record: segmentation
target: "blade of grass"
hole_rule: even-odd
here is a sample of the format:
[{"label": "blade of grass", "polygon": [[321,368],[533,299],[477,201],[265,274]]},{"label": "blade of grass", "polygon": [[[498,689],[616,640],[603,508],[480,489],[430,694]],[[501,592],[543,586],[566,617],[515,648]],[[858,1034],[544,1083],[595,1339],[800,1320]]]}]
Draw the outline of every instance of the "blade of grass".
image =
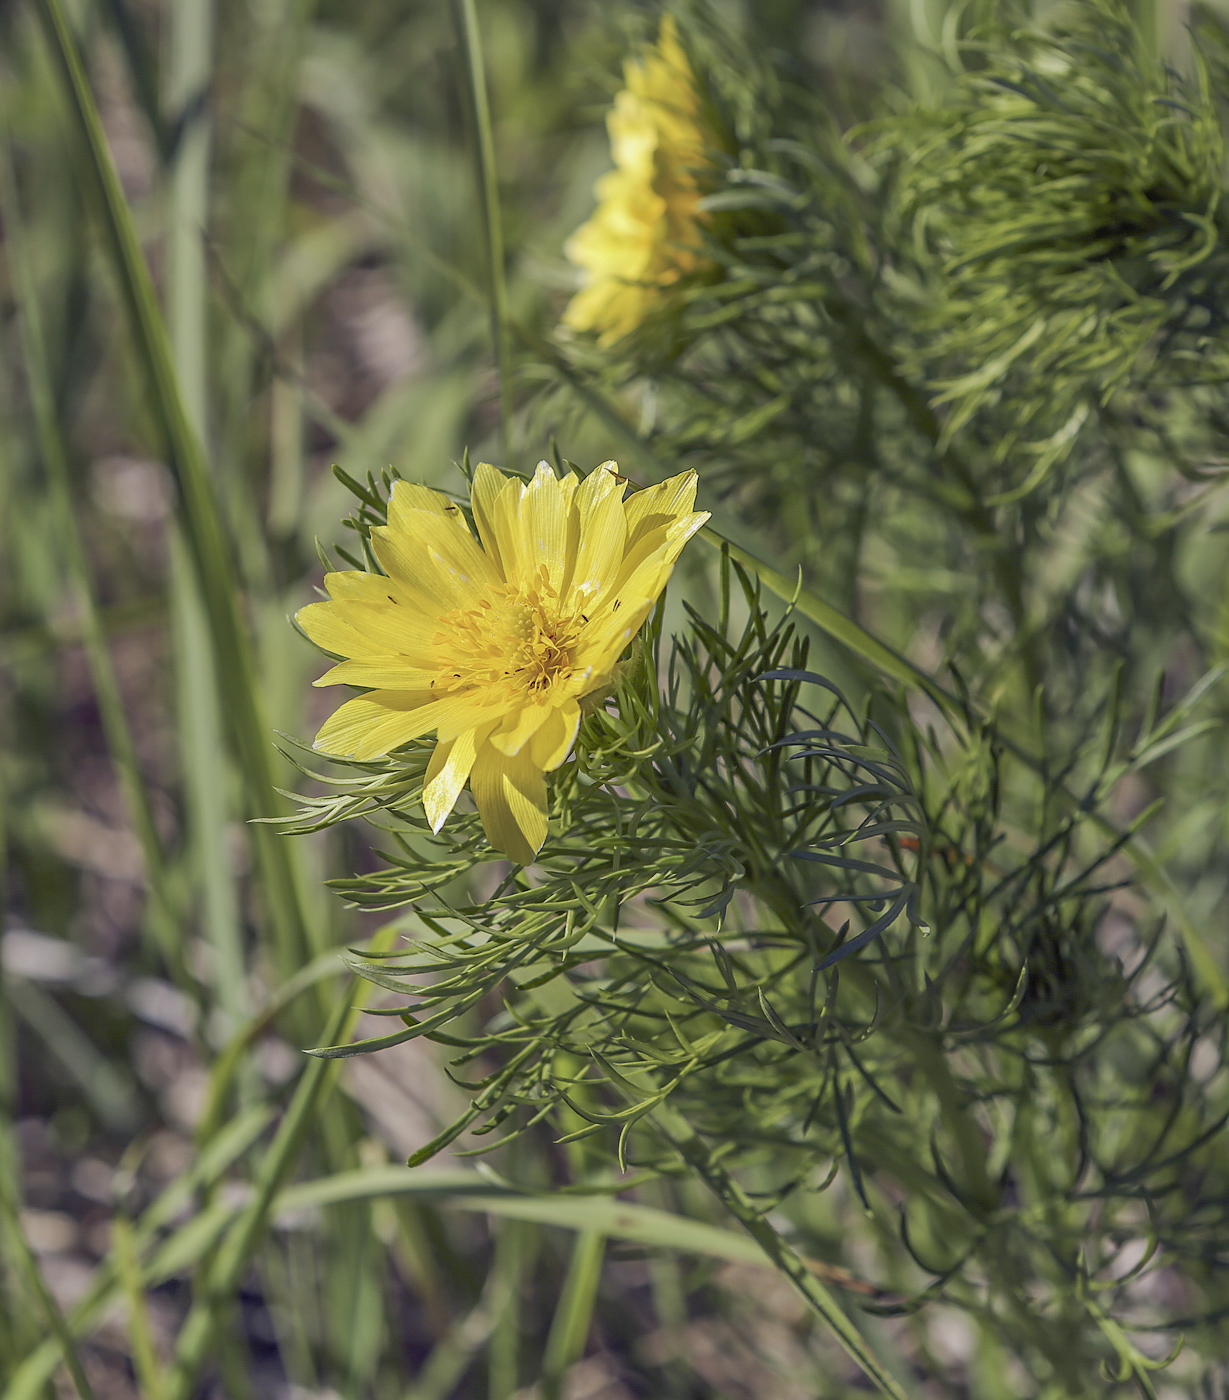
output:
[{"label": "blade of grass", "polygon": [[[177,536],[173,546],[171,576],[172,635],[176,656],[178,725],[191,846],[196,859],[202,930],[213,951],[213,970],[218,1001],[230,1030],[238,1025],[247,1011],[238,896],[228,842],[227,765],[218,758],[224,752],[218,688],[204,607],[189,560],[187,543]],[[173,0],[169,16],[169,63],[166,98],[176,136],[169,181],[167,244],[167,328],[185,414],[199,443],[206,443],[208,403],[205,238],[209,214],[210,103],[214,19],[211,0]]]},{"label": "blade of grass", "polygon": [[[134,1228],[134,1247],[139,1254],[148,1248],[169,1224],[189,1206],[197,1192],[207,1189],[257,1141],[273,1114],[265,1106],[254,1106],[224,1126],[199,1154],[185,1173],[175,1179],[142,1215]],[[8,1386],[0,1393],[4,1400],[33,1400],[42,1395],[60,1360],[60,1346],[55,1336],[41,1342],[9,1374]],[[105,1315],[118,1293],[114,1255],[108,1255],[100,1264],[85,1293],[65,1321],[73,1337],[85,1336]],[[172,1233],[152,1261],[142,1266],[142,1276],[146,1287],[164,1280],[156,1268],[186,1228],[194,1228],[199,1217],[193,1217],[186,1226]],[[225,1208],[215,1215],[216,1226],[200,1253],[234,1217],[234,1208]]]},{"label": "blade of grass", "polygon": [[[387,1166],[350,1170],[281,1189],[272,1200],[269,1216],[288,1222],[308,1211],[343,1204],[386,1198],[415,1199],[448,1211],[457,1210],[622,1240],[654,1251],[669,1250],[769,1269],[774,1266],[759,1244],[742,1234],[667,1211],[605,1196],[533,1195],[493,1183],[487,1175],[467,1169],[439,1169]],[[267,1110],[256,1108],[220,1132],[191,1172],[174,1182],[133,1228],[136,1248],[144,1253],[197,1190],[217,1181],[221,1171],[244,1151],[267,1120]],[[149,1288],[192,1269],[255,1203],[220,1200],[167,1235],[142,1265],[143,1286]],[[4,1400],[33,1400],[53,1371],[60,1354],[55,1340],[48,1340],[27,1357],[2,1395]],[[84,1335],[104,1315],[117,1293],[113,1259],[107,1261],[68,1321],[74,1336]],[[820,1264],[802,1263],[807,1272],[823,1271]]]},{"label": "blade of grass", "polygon": [[101,1123],[114,1133],[127,1134],[135,1130],[142,1118],[140,1099],[133,1081],[102,1054],[76,1022],[55,999],[33,983],[26,982],[13,1003],[13,1007],[80,1089],[84,1098]]},{"label": "blade of grass", "polygon": [[5,249],[20,309],[21,342],[40,455],[44,467],[63,561],[76,596],[82,634],[107,743],[143,859],[149,895],[147,926],[166,964],[181,986],[191,985],[183,964],[173,905],[168,888],[165,859],[94,592],[90,568],[75,512],[66,448],[60,430],[37,293],[7,131],[0,131],[0,200],[5,212]]},{"label": "blade of grass", "polygon": [[[17,1108],[16,1025],[10,1005],[10,993],[3,961],[0,956],[0,1189],[10,1190],[16,1199],[21,1200],[20,1166],[12,1129]],[[14,1370],[20,1345],[19,1322],[24,1321],[20,1299],[24,1291],[14,1287],[7,1232],[0,1231],[0,1363],[8,1374]],[[5,770],[0,764],[0,911],[7,910],[7,881],[8,857]],[[0,913],[0,937],[3,931],[3,919]]]},{"label": "blade of grass", "polygon": [[508,1400],[518,1388],[520,1305],[520,1293],[525,1272],[524,1266],[529,1247],[529,1232],[518,1222],[503,1220],[498,1225],[490,1276],[493,1322],[487,1353],[488,1400]]},{"label": "blade of grass", "polygon": [[131,1353],[143,1400],[163,1400],[165,1393],[165,1381],[154,1344],[147,1299],[138,1261],[131,1223],[123,1215],[113,1218],[111,1229],[111,1247],[127,1307]]},{"label": "blade of grass", "polygon": [[[313,1056],[304,1070],[270,1148],[261,1161],[254,1183],[254,1197],[224,1239],[210,1267],[203,1293],[195,1299],[180,1333],[167,1390],[168,1400],[188,1400],[215,1339],[223,1308],[228,1306],[267,1228],[277,1195],[295,1164],[296,1156],[313,1119],[335,1081],[339,1067],[333,1062]],[[352,1002],[359,979],[351,980],[336,1005],[324,1033],[328,1042],[349,1035],[362,1009]],[[370,952],[386,951],[396,937],[396,927],[389,925],[372,940]]]},{"label": "blade of grass", "polygon": [[4,1173],[0,1171],[0,1219],[10,1240],[31,1294],[37,1299],[47,1325],[57,1342],[60,1354],[81,1400],[95,1400],[95,1394],[83,1367],[74,1338],[56,1301],[49,1288],[32,1250],[22,1230],[16,1200],[12,1192],[12,1184]]},{"label": "blade of grass", "polygon": [[[149,391],[151,404],[164,436],[177,489],[180,520],[207,613],[220,684],[220,706],[230,725],[238,765],[244,778],[250,816],[277,811],[268,727],[262,716],[250,639],[239,612],[237,576],[200,447],[184,408],[173,359],[154,290],[106,142],[97,107],[60,0],[35,0],[78,134],[85,150],[91,188],[117,280],[130,318],[134,342]],[[266,828],[257,828],[253,837],[267,911],[282,968],[288,974],[304,963],[310,936],[287,844]]]},{"label": "blade of grass", "polygon": [[606,1236],[596,1231],[584,1231],[577,1236],[547,1340],[542,1363],[542,1400],[560,1400],[564,1378],[570,1367],[582,1357],[590,1328],[605,1251]]},{"label": "blade of grass", "polygon": [[499,381],[502,466],[510,471],[513,467],[511,438],[513,407],[512,388],[511,337],[497,168],[481,36],[475,0],[456,0],[457,20],[465,66],[475,137],[488,260],[493,343]]},{"label": "blade of grass", "polygon": [[279,987],[255,1013],[233,1033],[212,1066],[205,1108],[196,1129],[195,1136],[198,1147],[202,1147],[213,1139],[225,1121],[226,1101],[236,1076],[242,1068],[243,1056],[255,1041],[297,997],[326,978],[336,974],[339,966],[336,952],[330,951],[320,955]]}]

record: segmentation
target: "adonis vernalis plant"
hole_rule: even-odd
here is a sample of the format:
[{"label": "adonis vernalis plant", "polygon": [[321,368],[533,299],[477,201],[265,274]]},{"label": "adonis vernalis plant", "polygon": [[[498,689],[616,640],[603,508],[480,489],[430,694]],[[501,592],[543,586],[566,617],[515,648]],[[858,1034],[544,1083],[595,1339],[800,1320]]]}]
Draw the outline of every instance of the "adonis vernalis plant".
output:
[{"label": "adonis vernalis plant", "polygon": [[599,345],[610,346],[638,329],[670,296],[683,275],[701,270],[705,261],[699,247],[703,215],[699,207],[702,193],[697,175],[709,163],[714,138],[706,123],[696,79],[671,17],[664,18],[657,43],[625,67],[625,85],[606,119],[615,169],[600,177],[595,187],[599,208],[568,242],[564,252],[584,272],[584,284],[565,309],[563,323],[574,330],[596,333]]},{"label": "adonis vernalis plant", "polygon": [[344,659],[316,682],[373,688],[338,709],[318,733],[315,748],[342,757],[371,760],[434,731],[438,740],[424,781],[423,802],[433,830],[439,832],[468,780],[489,842],[518,863],[529,863],[542,846],[547,830],[545,775],[564,762],[576,738],[582,702],[611,685],[618,662],[663,590],[682,548],[709,516],[693,510],[697,477],[690,471],[624,499],[626,480],[609,461],[582,478],[571,472],[561,478],[543,461],[529,485],[484,463],[476,468],[471,496],[477,540],[457,505],[439,492],[399,480],[392,489],[386,526],[371,529],[372,550],[384,573],[349,571],[328,574],[330,601],[308,605],[297,617],[311,640]]}]

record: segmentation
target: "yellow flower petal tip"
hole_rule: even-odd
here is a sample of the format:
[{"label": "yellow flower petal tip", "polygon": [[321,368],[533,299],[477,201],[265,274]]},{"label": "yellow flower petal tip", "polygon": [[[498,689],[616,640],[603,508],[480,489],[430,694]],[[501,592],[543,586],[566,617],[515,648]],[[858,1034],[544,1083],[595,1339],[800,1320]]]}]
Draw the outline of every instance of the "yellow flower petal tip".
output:
[{"label": "yellow flower petal tip", "polygon": [[610,346],[634,331],[670,298],[674,286],[684,276],[708,267],[698,248],[704,215],[698,207],[702,194],[697,175],[711,164],[710,149],[718,143],[704,117],[699,88],[671,16],[664,17],[657,43],[648,47],[640,59],[625,64],[625,84],[607,118],[614,168],[596,182],[597,210],[565,244],[565,255],[582,270],[582,286],[564,311],[562,322],[572,330],[596,333],[599,345]]},{"label": "yellow flower petal tip", "polygon": [[341,661],[320,678],[323,684],[349,683],[369,690],[343,704],[323,725],[313,746],[336,756],[370,761],[433,732],[437,739],[424,779],[423,804],[431,829],[438,833],[468,782],[490,844],[518,863],[531,863],[545,839],[547,826],[546,774],[563,764],[573,747],[581,717],[581,701],[613,686],[619,659],[648,617],[687,541],[710,517],[693,509],[698,481],[692,470],[625,498],[626,484],[612,461],[581,477],[559,477],[543,462],[529,484],[483,463],[476,468],[471,496],[477,539],[459,508],[441,494],[398,482],[390,499],[387,526],[372,531],[373,547],[384,573],[340,572],[325,577],[330,601],[310,604],[296,615],[307,636]]}]

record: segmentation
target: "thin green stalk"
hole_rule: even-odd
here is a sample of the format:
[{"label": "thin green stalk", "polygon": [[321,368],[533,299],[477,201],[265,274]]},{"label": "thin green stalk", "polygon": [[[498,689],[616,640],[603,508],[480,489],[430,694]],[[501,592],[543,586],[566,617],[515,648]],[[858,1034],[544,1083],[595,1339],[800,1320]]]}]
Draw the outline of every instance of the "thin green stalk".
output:
[{"label": "thin green stalk", "polygon": [[76,597],[82,634],[106,739],[143,858],[149,895],[147,926],[163,959],[182,984],[187,984],[173,903],[169,893],[165,859],[94,592],[90,567],[76,516],[66,450],[57,415],[42,320],[7,132],[0,135],[0,198],[6,214],[6,253],[20,308],[21,342],[40,455],[45,469],[62,558]]},{"label": "thin green stalk", "polygon": [[[16,1025],[12,1010],[2,955],[3,913],[7,908],[7,827],[4,765],[0,762],[0,1183],[11,1182],[12,1188],[20,1200],[19,1161],[12,1130],[17,1108]],[[14,1369],[19,1343],[17,1323],[20,1315],[9,1272],[9,1253],[3,1233],[0,1233],[0,1364],[8,1374]]]},{"label": "thin green stalk", "polygon": [[[277,809],[269,730],[262,714],[250,638],[240,615],[237,576],[201,450],[182,401],[173,357],[154,289],[108,148],[96,104],[60,0],[35,0],[87,159],[90,184],[127,311],[153,409],[164,436],[177,489],[180,521],[208,616],[214,654],[218,659],[222,709],[229,723],[238,764],[246,784],[249,815],[264,816]],[[304,963],[310,941],[287,844],[267,828],[256,828],[254,841],[268,913],[282,967],[289,972]]]},{"label": "thin green stalk", "polygon": [[141,1122],[141,1106],[135,1085],[129,1076],[101,1054],[86,1033],[52,996],[35,984],[25,983],[13,1008],[46,1046],[47,1051],[77,1084],[85,1101],[101,1123],[119,1135],[133,1132]]},{"label": "thin green stalk", "polygon": [[12,1191],[12,1184],[6,1174],[0,1169],[0,1224],[8,1235],[30,1292],[37,1300],[49,1328],[58,1343],[62,1358],[81,1400],[95,1400],[95,1395],[82,1364],[75,1341],[60,1309],[48,1286],[32,1250],[22,1231],[16,1198]]},{"label": "thin green stalk", "polygon": [[[218,758],[225,751],[215,662],[204,607],[181,533],[173,541],[170,582],[176,664],[178,725],[192,850],[196,858],[202,929],[213,953],[213,975],[219,1004],[230,1028],[239,1024],[247,1010],[238,895],[228,839],[228,766]],[[210,102],[214,19],[211,0],[174,0],[169,14],[169,67],[165,105],[178,136],[169,181],[166,302],[168,332],[185,413],[199,443],[207,442],[208,373],[205,238],[209,214]]]},{"label": "thin green stalk", "polygon": [[651,1116],[668,1140],[697,1175],[754,1239],[781,1274],[793,1285],[811,1309],[824,1321],[844,1350],[883,1394],[894,1400],[907,1400],[906,1392],[878,1359],[831,1294],[784,1239],[770,1225],[734,1179],[713,1161],[706,1145],[682,1115],[664,1101],[651,1109]]},{"label": "thin green stalk", "polygon": [[[224,1310],[229,1307],[245,1270],[262,1242],[277,1194],[293,1169],[304,1138],[335,1079],[339,1065],[313,1056],[303,1073],[273,1141],[256,1174],[253,1199],[224,1239],[208,1270],[203,1291],[194,1302],[178,1338],[174,1365],[167,1387],[167,1400],[188,1400],[215,1341]],[[324,1033],[326,1044],[348,1037],[362,1009],[353,1003],[358,979],[351,980],[336,1005]],[[371,952],[386,951],[397,934],[391,925],[373,939]]]},{"label": "thin green stalk", "polygon": [[[134,1246],[138,1256],[160,1238],[174,1220],[188,1210],[199,1191],[207,1193],[219,1177],[249,1149],[266,1128],[272,1113],[260,1105],[235,1118],[195,1159],[191,1167],[168,1186],[133,1226]],[[55,1337],[40,1342],[9,1374],[3,1400],[39,1400],[54,1373],[62,1353]],[[115,1255],[110,1253],[101,1262],[81,1299],[74,1305],[66,1321],[73,1337],[85,1337],[114,1302],[118,1291]],[[179,1272],[179,1268],[164,1268],[168,1251],[181,1250],[185,1233],[199,1238],[203,1224],[198,1214],[170,1234],[151,1260],[142,1266],[142,1277],[147,1287]],[[233,1218],[233,1212],[224,1209],[203,1222],[221,1232]],[[201,1251],[215,1238],[209,1233],[198,1245]],[[199,1255],[192,1253],[185,1268]]]},{"label": "thin green stalk", "polygon": [[131,1351],[141,1390],[142,1400],[164,1400],[165,1392],[164,1376],[154,1344],[148,1305],[131,1223],[126,1217],[118,1216],[112,1220],[112,1248],[121,1285],[126,1300]]},{"label": "thin green stalk", "polygon": [[494,1255],[490,1273],[493,1325],[487,1352],[488,1400],[508,1400],[518,1388],[520,1307],[520,1297],[529,1232],[518,1221],[497,1222]]},{"label": "thin green stalk", "polygon": [[480,29],[474,0],[457,0],[458,23],[464,56],[477,150],[488,259],[493,342],[499,380],[501,449],[504,469],[512,469],[511,442],[513,408],[511,335],[497,168]]},{"label": "thin green stalk", "polygon": [[586,1230],[578,1235],[545,1347],[542,1370],[542,1400],[560,1400],[564,1378],[570,1367],[582,1357],[590,1329],[606,1244],[605,1234]]}]

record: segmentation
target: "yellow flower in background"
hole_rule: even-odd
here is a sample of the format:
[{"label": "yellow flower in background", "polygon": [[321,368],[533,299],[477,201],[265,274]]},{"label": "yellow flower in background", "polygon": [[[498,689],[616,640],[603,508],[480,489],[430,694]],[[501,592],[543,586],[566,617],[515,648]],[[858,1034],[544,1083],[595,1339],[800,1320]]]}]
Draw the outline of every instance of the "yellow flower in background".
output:
[{"label": "yellow flower in background", "polygon": [[386,527],[371,529],[372,547],[385,575],[350,570],[325,576],[331,600],[306,606],[296,616],[310,639],[343,659],[315,683],[371,687],[371,692],[344,703],[319,730],[314,747],[339,757],[370,761],[434,730],[437,742],[424,779],[423,801],[433,831],[439,831],[468,780],[490,844],[521,864],[530,862],[546,838],[546,777],[568,757],[580,723],[580,700],[611,683],[617,661],[647,618],[686,542],[709,517],[693,510],[698,479],[691,470],[624,500],[624,482],[613,463],[559,479],[544,461],[529,484],[481,463],[473,479],[472,506],[479,539],[474,538],[459,507],[437,492],[399,480],[392,489]]},{"label": "yellow flower in background", "polygon": [[641,60],[625,64],[625,84],[606,120],[615,167],[594,185],[599,208],[565,245],[566,256],[585,271],[584,284],[566,308],[562,322],[575,330],[597,332],[599,344],[608,347],[637,328],[684,274],[699,269],[703,261],[697,248],[702,218],[695,169],[710,163],[706,149],[714,142],[703,122],[697,83],[671,17],[663,19],[658,43],[648,48]]}]

